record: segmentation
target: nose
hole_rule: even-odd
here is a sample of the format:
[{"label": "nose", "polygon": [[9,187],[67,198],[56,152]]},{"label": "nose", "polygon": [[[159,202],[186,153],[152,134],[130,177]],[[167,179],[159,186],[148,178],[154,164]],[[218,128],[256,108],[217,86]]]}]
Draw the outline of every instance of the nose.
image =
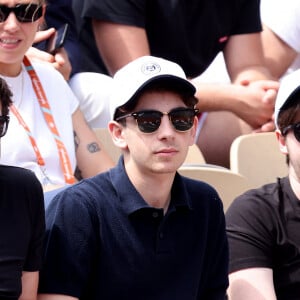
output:
[{"label": "nose", "polygon": [[160,139],[166,138],[170,138],[174,137],[175,130],[170,120],[168,114],[167,116],[166,114],[162,116],[161,121],[160,127],[159,127],[158,131],[158,135]]},{"label": "nose", "polygon": [[16,17],[14,13],[15,12],[10,12],[7,18],[2,24],[4,24],[4,29],[7,30],[14,30],[18,29],[20,25],[19,22]]}]

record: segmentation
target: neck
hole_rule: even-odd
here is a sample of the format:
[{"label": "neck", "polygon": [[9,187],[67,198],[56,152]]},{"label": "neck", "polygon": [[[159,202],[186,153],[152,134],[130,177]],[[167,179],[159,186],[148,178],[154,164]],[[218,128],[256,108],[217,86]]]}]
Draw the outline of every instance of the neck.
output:
[{"label": "neck", "polygon": [[289,176],[290,184],[293,191],[297,198],[300,200],[300,178],[293,172],[292,174],[290,171]]},{"label": "neck", "polygon": [[0,63],[0,74],[4,76],[11,77],[15,77],[19,75],[22,69],[22,62],[18,63],[12,64],[8,64]]}]

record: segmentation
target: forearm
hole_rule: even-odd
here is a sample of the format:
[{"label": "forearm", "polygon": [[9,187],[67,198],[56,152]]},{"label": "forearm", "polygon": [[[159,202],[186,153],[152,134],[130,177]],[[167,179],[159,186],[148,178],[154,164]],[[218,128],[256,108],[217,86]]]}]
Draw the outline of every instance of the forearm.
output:
[{"label": "forearm", "polygon": [[26,272],[24,271],[22,275],[22,293],[20,297],[19,296],[19,300],[33,300],[37,299],[37,293],[38,285],[39,273],[38,271],[34,272]]},{"label": "forearm", "polygon": [[261,80],[244,85],[238,84],[218,84],[196,83],[197,92],[196,95],[199,100],[197,107],[201,111],[228,111],[233,113],[251,126],[255,130],[259,128],[263,125],[271,121],[273,116],[275,99],[278,87],[278,83],[274,81],[265,81]]},{"label": "forearm", "polygon": [[239,72],[238,76],[237,76],[233,79],[233,83],[240,84],[244,82],[242,81],[254,82],[252,81],[263,80],[272,80],[276,81],[277,80],[271,73],[267,67],[263,65],[251,65],[251,66],[244,68],[243,71]]},{"label": "forearm", "polygon": [[72,118],[73,122],[75,144],[76,150],[75,148],[76,153],[77,165],[82,177],[85,178],[96,175],[97,174],[106,171],[114,165],[113,161],[102,145],[101,141],[97,137],[95,133],[88,125],[85,120],[81,111],[78,108],[73,114]]},{"label": "forearm", "polygon": [[106,152],[102,146],[101,142],[95,137],[84,141],[80,141],[77,148],[76,152],[77,162],[78,169],[80,173],[82,178],[87,178],[98,174],[106,171],[115,165],[114,164],[111,158]]},{"label": "forearm", "polygon": [[241,100],[246,92],[242,86],[235,85],[229,84],[201,83],[197,83],[193,82],[197,89],[196,96],[199,101],[196,107],[203,111],[209,112],[212,111],[230,111],[234,113],[244,108]]}]

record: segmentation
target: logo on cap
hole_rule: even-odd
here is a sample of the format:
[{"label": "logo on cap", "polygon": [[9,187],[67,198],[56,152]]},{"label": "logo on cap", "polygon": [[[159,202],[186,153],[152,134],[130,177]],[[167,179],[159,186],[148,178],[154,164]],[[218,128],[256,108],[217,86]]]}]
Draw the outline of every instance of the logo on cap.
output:
[{"label": "logo on cap", "polygon": [[147,75],[151,75],[159,73],[161,71],[161,67],[156,63],[147,63],[143,65],[141,69],[143,74]]}]

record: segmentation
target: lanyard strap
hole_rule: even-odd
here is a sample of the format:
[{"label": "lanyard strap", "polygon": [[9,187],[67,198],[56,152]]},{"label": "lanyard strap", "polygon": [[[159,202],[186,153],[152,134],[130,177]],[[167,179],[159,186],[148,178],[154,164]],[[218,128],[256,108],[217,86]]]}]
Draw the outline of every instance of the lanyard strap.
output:
[{"label": "lanyard strap", "polygon": [[[27,57],[25,56],[23,61],[25,68],[29,75],[31,80],[34,91],[38,99],[39,104],[45,120],[51,132],[56,143],[60,160],[60,164],[64,175],[65,182],[72,185],[75,181],[69,157],[65,146],[61,139],[54,120],[49,103],[48,101],[41,83],[36,73]],[[15,106],[12,104],[12,111],[15,115],[20,123],[24,128],[28,136],[33,148],[37,158],[37,163],[41,166],[45,166],[45,162],[37,146],[36,140],[34,138],[29,128]]]},{"label": "lanyard strap", "polygon": [[44,166],[45,166],[45,162],[40,152],[36,142],[29,128],[22,117],[14,104],[13,103],[10,107],[10,111],[15,115],[21,125],[22,125],[26,132],[28,136],[32,146],[37,158],[37,162],[41,167]]}]

